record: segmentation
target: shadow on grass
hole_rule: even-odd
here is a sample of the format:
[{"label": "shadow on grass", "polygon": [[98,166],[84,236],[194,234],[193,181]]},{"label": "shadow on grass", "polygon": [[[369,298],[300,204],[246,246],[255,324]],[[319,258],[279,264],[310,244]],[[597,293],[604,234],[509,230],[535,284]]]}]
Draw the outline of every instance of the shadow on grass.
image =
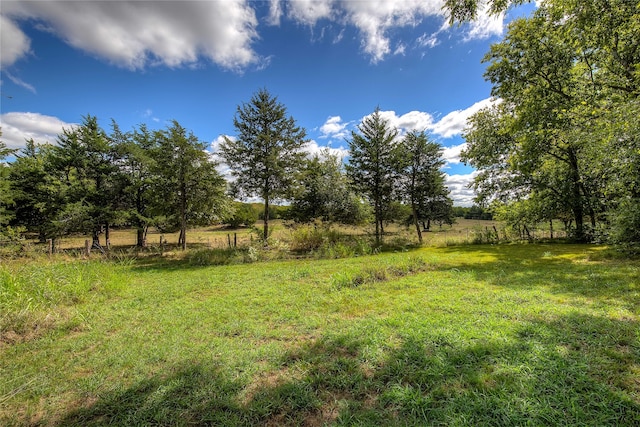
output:
[{"label": "shadow on grass", "polygon": [[[411,334],[395,341],[388,337],[381,346],[367,336],[343,335],[326,336],[291,349],[269,370],[246,383],[220,368],[195,364],[171,369],[166,375],[146,380],[127,389],[107,393],[92,405],[68,413],[58,424],[85,426],[118,425],[214,425],[229,426],[410,425],[560,425],[625,426],[640,425],[640,386],[637,375],[640,365],[639,324],[585,315],[571,315],[548,321],[534,321],[525,324],[507,341],[481,340],[462,342],[451,336],[438,336],[426,330],[412,330]],[[382,355],[373,362],[367,356],[375,345]]]}]

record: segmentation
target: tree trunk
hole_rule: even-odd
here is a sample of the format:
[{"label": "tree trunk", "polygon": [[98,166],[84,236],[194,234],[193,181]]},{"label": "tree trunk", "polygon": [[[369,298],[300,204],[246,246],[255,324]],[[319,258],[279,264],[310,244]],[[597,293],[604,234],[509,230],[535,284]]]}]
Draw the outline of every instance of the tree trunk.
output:
[{"label": "tree trunk", "polygon": [[181,186],[181,205],[180,209],[181,219],[180,242],[182,250],[186,250],[186,239],[187,217],[186,219],[187,214],[186,209],[187,211],[187,207],[186,186],[184,181]]},{"label": "tree trunk", "polygon": [[110,248],[110,224],[107,222],[106,221],[105,228],[105,245],[107,250],[111,249]]},{"label": "tree trunk", "polygon": [[138,226],[137,230],[136,231],[136,246],[141,248],[145,248],[146,246],[146,237],[148,229],[148,227],[146,226]]},{"label": "tree trunk", "polygon": [[99,236],[99,234],[100,230],[94,227],[94,228],[92,231],[92,247],[96,247],[96,248],[100,247]]},{"label": "tree trunk", "polygon": [[375,232],[376,246],[379,246],[381,241],[380,236],[381,232],[380,231],[380,212],[379,205],[380,204],[376,203],[375,210]]},{"label": "tree trunk", "polygon": [[263,240],[266,247],[267,243],[267,242],[269,234],[269,197],[265,195],[264,200],[264,218],[263,223],[264,221],[263,232]]},{"label": "tree trunk", "polygon": [[581,190],[580,176],[577,157],[573,151],[569,151],[569,162],[571,169],[572,200],[571,202],[573,215],[576,223],[576,233],[575,237],[578,242],[584,242],[586,238],[584,231],[584,224],[583,219],[584,213],[583,200]]},{"label": "tree trunk", "polygon": [[553,230],[554,232],[553,227],[553,220],[551,220],[549,221],[550,229],[550,239],[553,239],[554,237]]},{"label": "tree trunk", "polygon": [[417,211],[415,205],[415,203],[412,203],[412,208],[413,220],[417,233],[419,241],[419,245],[423,243],[423,240],[421,231],[418,219]]}]

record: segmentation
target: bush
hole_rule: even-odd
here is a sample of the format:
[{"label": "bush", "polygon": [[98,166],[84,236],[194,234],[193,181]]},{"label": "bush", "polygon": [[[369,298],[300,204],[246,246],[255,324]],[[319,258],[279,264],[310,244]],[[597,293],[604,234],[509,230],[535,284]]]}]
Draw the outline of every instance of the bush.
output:
[{"label": "bush", "polygon": [[640,198],[634,198],[623,201],[613,216],[611,223],[611,232],[609,238],[610,242],[616,246],[620,250],[626,253],[633,254],[640,254]]},{"label": "bush", "polygon": [[198,266],[206,266],[225,265],[230,264],[237,259],[243,259],[242,254],[234,248],[228,248],[226,249],[201,249],[189,252],[186,258],[189,265]]},{"label": "bush", "polygon": [[306,225],[296,226],[293,230],[291,236],[291,249],[295,251],[306,252],[315,251],[335,244],[341,240],[342,236],[338,231],[334,230],[329,226],[318,224],[314,224],[310,225]]}]

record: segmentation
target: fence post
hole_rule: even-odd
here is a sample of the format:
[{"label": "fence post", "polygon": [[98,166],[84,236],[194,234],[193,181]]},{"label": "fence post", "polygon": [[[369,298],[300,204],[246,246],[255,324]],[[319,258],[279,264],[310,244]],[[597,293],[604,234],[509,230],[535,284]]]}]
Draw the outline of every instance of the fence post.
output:
[{"label": "fence post", "polygon": [[47,239],[47,248],[48,256],[51,257],[53,252],[53,239]]},{"label": "fence post", "polygon": [[88,258],[89,255],[90,257],[91,248],[91,244],[89,240],[87,238],[85,241],[85,252]]},{"label": "fence post", "polygon": [[238,247],[237,246],[237,233],[234,232],[234,248]]}]

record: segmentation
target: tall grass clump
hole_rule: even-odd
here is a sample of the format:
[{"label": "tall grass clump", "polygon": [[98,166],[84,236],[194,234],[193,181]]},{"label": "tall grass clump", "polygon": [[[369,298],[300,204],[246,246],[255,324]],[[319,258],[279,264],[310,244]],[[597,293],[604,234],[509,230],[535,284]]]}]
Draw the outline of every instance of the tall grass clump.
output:
[{"label": "tall grass clump", "polygon": [[346,258],[364,255],[369,255],[373,253],[373,247],[368,239],[356,236],[346,235],[328,225],[320,224],[313,224],[309,225],[300,225],[295,227],[291,233],[291,242],[290,247],[293,252],[307,254],[317,259],[331,259]]},{"label": "tall grass clump", "polygon": [[426,270],[428,266],[426,262],[423,258],[415,256],[410,256],[398,261],[392,262],[388,264],[376,265],[368,265],[361,268],[357,271],[344,271],[334,274],[330,280],[334,289],[349,288],[355,288],[365,284],[384,282],[405,276],[416,274]]},{"label": "tall grass clump", "polygon": [[113,265],[102,260],[86,262],[43,262],[6,266],[0,266],[0,329],[2,340],[13,339],[28,334],[34,329],[43,327],[62,315],[61,307],[74,305],[86,301],[95,294],[113,290],[120,286],[117,281],[111,280]]},{"label": "tall grass clump", "polygon": [[342,239],[342,234],[328,226],[320,224],[298,225],[291,231],[291,249],[300,252],[309,252],[318,250],[318,249],[332,245],[338,242]]},{"label": "tall grass clump", "polygon": [[194,266],[209,266],[226,265],[234,263],[243,263],[244,257],[241,250],[234,248],[210,248],[208,249],[200,249],[189,252],[186,257],[188,264]]}]

